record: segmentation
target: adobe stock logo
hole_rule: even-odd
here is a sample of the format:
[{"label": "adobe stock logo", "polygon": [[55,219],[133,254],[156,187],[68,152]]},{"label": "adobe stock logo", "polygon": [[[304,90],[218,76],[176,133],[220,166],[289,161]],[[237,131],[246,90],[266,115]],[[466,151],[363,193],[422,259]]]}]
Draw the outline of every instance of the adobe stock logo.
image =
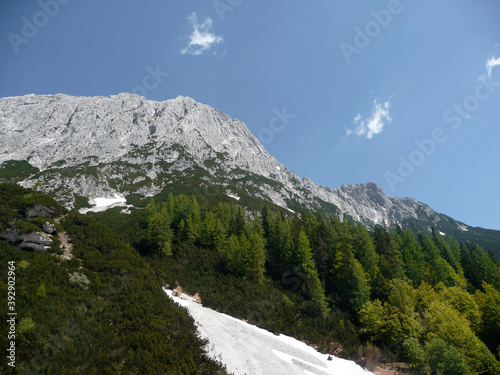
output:
[{"label": "adobe stock logo", "polygon": [[41,9],[33,14],[31,18],[23,17],[21,19],[22,23],[21,30],[21,35],[11,32],[6,35],[15,53],[19,53],[19,48],[21,44],[26,44],[37,35],[40,29],[44,27],[49,23],[50,19],[55,17],[60,12],[60,6],[68,4],[70,0],[39,0],[38,3]]},{"label": "adobe stock logo", "polygon": [[[415,173],[416,169],[423,164],[428,158],[434,154],[437,149],[439,144],[446,142],[449,137],[446,133],[446,129],[439,127],[432,129],[430,137],[420,140],[415,140],[416,148],[411,151],[407,158],[399,156],[399,164],[396,173],[387,170],[384,175],[390,188],[394,193],[396,184],[404,182]],[[470,120],[472,117],[472,113],[478,110],[483,102],[489,99],[500,85],[500,82],[493,81],[491,75],[479,78],[479,82],[475,88],[474,94],[466,97],[461,104],[455,103],[452,108],[446,110],[443,114],[442,118],[445,123],[451,124],[450,128],[455,131],[459,129],[462,125],[464,120]]]},{"label": "adobe stock logo", "polygon": [[146,68],[147,74],[143,78],[140,86],[136,86],[130,91],[134,94],[137,94],[146,97],[148,91],[152,91],[158,87],[160,83],[170,75],[170,73],[160,71],[160,66],[161,65],[157,64],[154,70],[149,64]]},{"label": "adobe stock logo", "polygon": [[371,44],[372,40],[380,35],[383,29],[385,29],[391,22],[394,16],[400,14],[404,10],[400,0],[389,0],[385,9],[379,11],[371,10],[372,20],[368,21],[363,28],[357,26],[353,29],[355,34],[352,45],[343,41],[339,46],[348,64],[352,63],[352,57],[354,54],[358,55]]},{"label": "adobe stock logo", "polygon": [[213,2],[213,6],[218,15],[219,19],[223,22],[225,15],[226,12],[233,12],[236,7],[241,5],[243,2],[243,0],[216,0]]},{"label": "adobe stock logo", "polygon": [[287,113],[287,108],[288,107],[284,106],[281,112],[275,108],[273,112],[275,116],[271,119],[269,123],[269,127],[261,129],[258,134],[259,141],[263,144],[270,143],[274,138],[274,134],[280,132],[284,130],[286,126],[290,124],[291,120],[296,119],[297,115]]}]

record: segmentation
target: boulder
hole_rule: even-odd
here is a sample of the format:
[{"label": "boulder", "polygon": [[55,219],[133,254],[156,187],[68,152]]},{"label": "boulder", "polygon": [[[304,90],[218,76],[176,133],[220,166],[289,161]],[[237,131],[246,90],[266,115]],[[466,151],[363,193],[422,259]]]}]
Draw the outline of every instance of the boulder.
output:
[{"label": "boulder", "polygon": [[44,217],[53,218],[55,214],[55,210],[53,208],[49,208],[41,204],[35,204],[34,206],[30,207],[26,210],[26,214],[29,218],[40,217]]},{"label": "boulder", "polygon": [[24,240],[17,246],[24,250],[32,250],[46,252],[50,247],[53,241],[50,235],[46,233],[42,232],[32,232],[24,236]]},{"label": "boulder", "polygon": [[47,233],[43,232],[33,232],[26,234],[21,234],[17,231],[7,230],[0,233],[0,240],[5,240],[9,242],[15,246],[19,249],[23,250],[40,251],[45,252],[49,249],[52,244],[53,240],[51,235]]},{"label": "boulder", "polygon": [[55,229],[55,225],[48,222],[45,222],[43,226],[43,231],[48,234],[52,234],[56,231]]}]

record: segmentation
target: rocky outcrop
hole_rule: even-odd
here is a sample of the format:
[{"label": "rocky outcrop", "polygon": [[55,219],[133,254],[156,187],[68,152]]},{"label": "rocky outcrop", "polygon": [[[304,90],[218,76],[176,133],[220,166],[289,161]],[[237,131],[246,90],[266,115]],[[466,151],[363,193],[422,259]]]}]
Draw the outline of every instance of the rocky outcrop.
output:
[{"label": "rocky outcrop", "polygon": [[46,233],[42,232],[32,232],[26,235],[25,235],[23,240],[18,246],[20,249],[25,250],[39,251],[46,252],[50,247],[53,241],[52,236]]},{"label": "rocky outcrop", "polygon": [[[7,241],[19,249],[23,250],[47,252],[47,251],[51,246],[54,241],[52,236],[56,234],[56,229],[55,224],[48,222],[44,223],[41,231],[33,231],[26,233],[22,232],[16,228],[15,222],[12,222],[6,230],[0,231],[0,240]],[[47,214],[54,214],[54,210],[40,204],[37,204],[27,210],[27,219],[38,217],[47,217]]]},{"label": "rocky outcrop", "polygon": [[22,250],[39,251],[43,252],[47,252],[53,242],[52,236],[48,233],[42,232],[19,233],[19,231],[15,231],[8,228],[7,230],[0,233],[0,239],[5,240]]},{"label": "rocky outcrop", "polygon": [[52,218],[54,217],[55,211],[53,208],[49,208],[41,204],[36,204],[26,209],[26,216],[29,218],[41,217]]},{"label": "rocky outcrop", "polygon": [[55,228],[55,224],[52,224],[48,222],[45,222],[42,229],[45,233],[49,234],[53,234],[56,230]]}]

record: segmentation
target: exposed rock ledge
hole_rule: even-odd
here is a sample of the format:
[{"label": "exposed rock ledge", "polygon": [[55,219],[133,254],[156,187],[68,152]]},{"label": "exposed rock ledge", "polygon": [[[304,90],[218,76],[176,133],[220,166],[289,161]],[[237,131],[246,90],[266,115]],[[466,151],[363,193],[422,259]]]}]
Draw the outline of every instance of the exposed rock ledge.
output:
[{"label": "exposed rock ledge", "polygon": [[0,239],[8,241],[18,248],[22,250],[31,250],[36,251],[47,252],[53,242],[52,235],[41,231],[20,234],[19,231],[15,231],[8,229],[0,233]]}]

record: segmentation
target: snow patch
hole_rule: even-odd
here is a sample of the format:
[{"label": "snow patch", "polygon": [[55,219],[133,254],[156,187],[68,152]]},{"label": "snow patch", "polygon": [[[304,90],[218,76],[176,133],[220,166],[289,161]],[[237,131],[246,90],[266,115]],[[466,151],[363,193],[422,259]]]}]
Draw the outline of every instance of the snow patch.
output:
[{"label": "snow patch", "polygon": [[121,206],[126,206],[126,198],[117,194],[114,194],[114,198],[95,198],[90,202],[94,204],[94,206],[90,208],[84,208],[79,210],[80,213],[84,214],[88,212],[101,212],[106,210],[110,208]]},{"label": "snow patch", "polygon": [[446,235],[447,234],[441,231],[439,231],[439,234],[443,236],[444,236]]},{"label": "snow patch", "polygon": [[241,198],[235,194],[231,191],[226,191],[226,195],[231,198],[235,199],[239,201]]},{"label": "snow patch", "polygon": [[458,228],[462,231],[468,231],[468,227],[465,225],[459,225]]},{"label": "snow patch", "polygon": [[195,320],[200,336],[209,340],[206,348],[209,356],[220,361],[227,366],[228,372],[237,375],[249,374],[256,375],[304,375],[308,374],[321,375],[364,375],[373,374],[365,370],[354,362],[319,353],[313,348],[291,337],[283,335],[276,336],[270,332],[229,316],[204,307],[192,298],[182,294],[176,297],[172,291],[164,288],[165,293],[180,306],[186,307],[189,313]]}]

